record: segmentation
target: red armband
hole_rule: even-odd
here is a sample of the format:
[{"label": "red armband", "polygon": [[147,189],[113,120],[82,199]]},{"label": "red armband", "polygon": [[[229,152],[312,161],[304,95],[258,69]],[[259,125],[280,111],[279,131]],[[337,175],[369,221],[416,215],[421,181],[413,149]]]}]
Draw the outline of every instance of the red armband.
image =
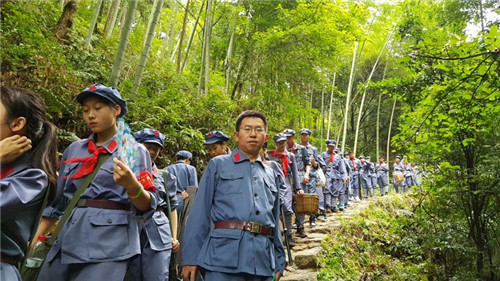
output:
[{"label": "red armband", "polygon": [[145,189],[149,191],[156,192],[153,180],[152,174],[147,171],[142,171],[139,175],[138,180],[144,188]]}]

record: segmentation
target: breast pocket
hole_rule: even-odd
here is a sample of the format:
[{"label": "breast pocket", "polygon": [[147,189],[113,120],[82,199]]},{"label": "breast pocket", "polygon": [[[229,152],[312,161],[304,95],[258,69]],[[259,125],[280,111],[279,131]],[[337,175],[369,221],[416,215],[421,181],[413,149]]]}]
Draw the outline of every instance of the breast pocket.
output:
[{"label": "breast pocket", "polygon": [[95,185],[103,187],[108,186],[115,186],[116,184],[114,181],[113,176],[114,172],[113,167],[114,166],[113,162],[108,162],[109,158],[100,168],[97,174],[93,180],[93,183],[95,183]]},{"label": "breast pocket", "polygon": [[129,246],[128,225],[129,223],[127,214],[113,213],[111,214],[102,214],[94,216],[89,216],[91,227],[89,231],[89,257],[95,259],[103,259],[121,256],[129,253]]},{"label": "breast pocket", "polygon": [[244,192],[243,191],[242,187],[244,183],[244,176],[242,173],[230,172],[224,172],[220,174],[220,182],[217,188],[217,191],[224,195],[236,194],[240,194]]},{"label": "breast pocket", "polygon": [[166,250],[171,248],[171,235],[170,224],[165,214],[161,212],[157,211],[153,215],[150,222],[149,221],[146,225],[150,240],[151,248],[156,251]]},{"label": "breast pocket", "polygon": [[278,190],[274,180],[266,177],[265,179],[264,177],[264,182],[266,189],[270,192],[270,196],[268,196],[269,203],[272,207],[273,206],[275,201],[277,198],[277,194]]}]

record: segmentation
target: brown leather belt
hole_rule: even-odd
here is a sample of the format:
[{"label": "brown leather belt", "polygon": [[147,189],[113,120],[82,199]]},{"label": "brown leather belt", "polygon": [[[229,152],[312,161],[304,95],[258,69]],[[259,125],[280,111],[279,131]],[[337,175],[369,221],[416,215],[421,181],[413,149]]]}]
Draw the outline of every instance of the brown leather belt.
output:
[{"label": "brown leather belt", "polygon": [[156,211],[164,212],[165,210],[163,206],[158,206],[156,209]]},{"label": "brown leather belt", "polygon": [[0,254],[0,262],[3,263],[12,264],[10,265],[16,266],[16,265],[18,261],[18,260],[12,257],[2,254]]},{"label": "brown leather belt", "polygon": [[272,236],[273,232],[273,228],[271,227],[264,226],[260,224],[255,222],[235,221],[220,221],[215,223],[215,229],[236,229],[243,230],[256,234],[261,234],[265,235]]},{"label": "brown leather belt", "polygon": [[83,208],[88,207],[106,209],[122,210],[129,211],[130,207],[127,205],[122,204],[114,202],[115,201],[105,200],[85,199],[80,199],[77,204],[77,207]]}]

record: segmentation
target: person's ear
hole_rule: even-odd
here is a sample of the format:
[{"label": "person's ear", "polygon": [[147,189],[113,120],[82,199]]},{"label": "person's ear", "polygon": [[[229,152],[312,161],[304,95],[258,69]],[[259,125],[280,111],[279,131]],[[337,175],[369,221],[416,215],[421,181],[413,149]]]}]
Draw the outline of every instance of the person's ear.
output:
[{"label": "person's ear", "polygon": [[113,107],[113,110],[115,118],[118,118],[116,117],[120,116],[121,112],[121,106],[117,104],[116,103]]},{"label": "person's ear", "polygon": [[18,118],[14,118],[9,124],[9,127],[13,133],[20,134],[24,133],[27,123],[27,121],[25,117],[16,117]]}]

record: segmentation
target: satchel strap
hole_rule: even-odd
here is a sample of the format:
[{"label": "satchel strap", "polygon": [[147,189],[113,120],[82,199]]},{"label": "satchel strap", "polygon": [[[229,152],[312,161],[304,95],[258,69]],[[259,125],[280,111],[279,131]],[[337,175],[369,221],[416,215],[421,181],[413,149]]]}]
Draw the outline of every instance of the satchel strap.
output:
[{"label": "satchel strap", "polygon": [[53,244],[57,238],[60,231],[71,214],[77,203],[81,195],[90,184],[95,177],[101,166],[112,154],[100,154],[98,162],[93,172],[85,177],[80,185],[77,189],[71,200],[64,211],[64,213],[53,233],[49,241],[48,240],[49,246]]}]

